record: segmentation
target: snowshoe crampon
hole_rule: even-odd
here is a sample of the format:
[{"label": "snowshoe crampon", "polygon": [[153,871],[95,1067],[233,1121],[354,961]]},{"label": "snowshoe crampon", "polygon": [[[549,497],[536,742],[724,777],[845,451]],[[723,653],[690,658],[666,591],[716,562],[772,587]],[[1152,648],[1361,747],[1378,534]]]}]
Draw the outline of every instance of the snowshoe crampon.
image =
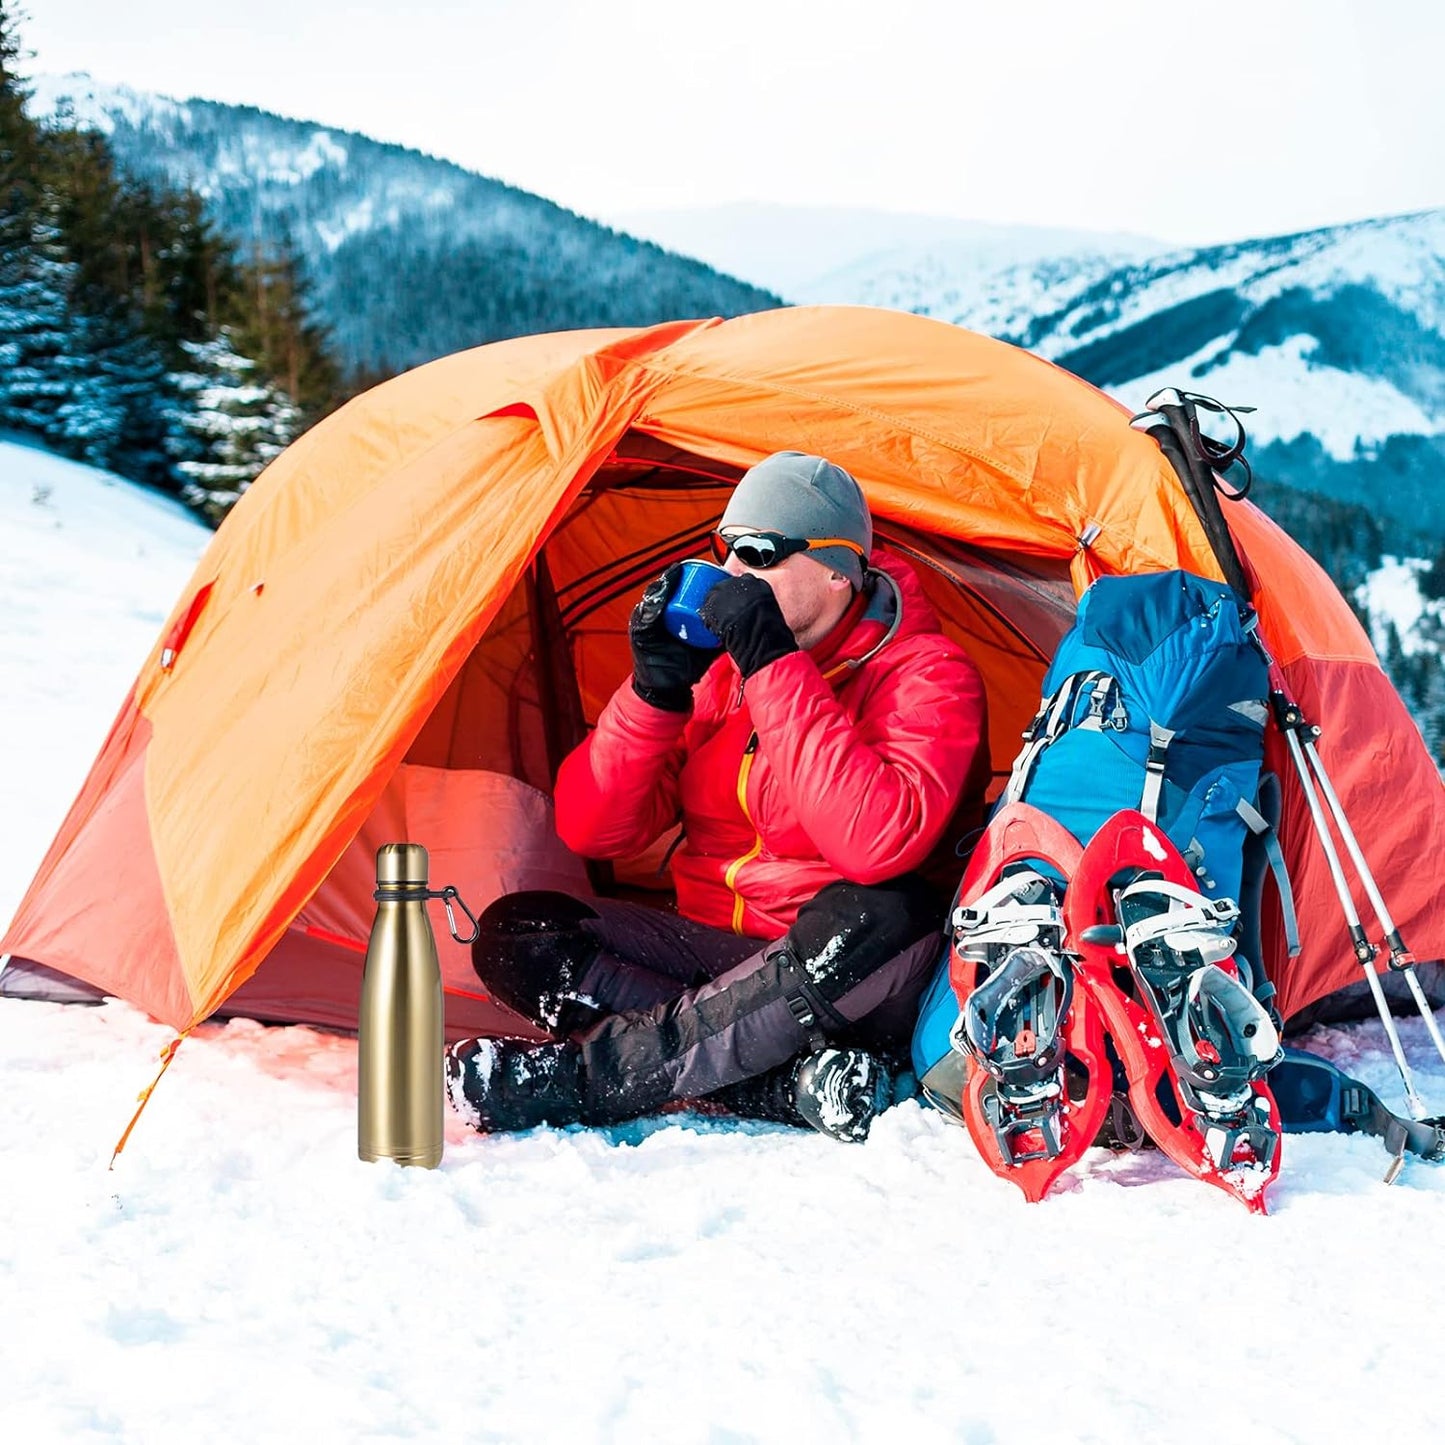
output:
[{"label": "snowshoe crampon", "polygon": [[1096,1136],[1109,1106],[1111,1076],[1098,1015],[1075,994],[1072,962],[1063,952],[1062,882],[1076,870],[1083,853],[1075,839],[1045,814],[1021,803],[1001,809],[975,852],[952,916],[951,982],[964,1006],[949,1041],[967,1060],[961,1112],[974,1143],[994,1171],[1016,1183],[1030,1201],[1040,1200],[1058,1176],[1080,1158]]},{"label": "snowshoe crampon", "polygon": [[1092,839],[1071,879],[1064,906],[1067,940],[1076,953],[1076,990],[1098,1011],[1125,1069],[1130,1107],[1149,1136],[1168,1157],[1192,1174],[1236,1196],[1254,1212],[1265,1213],[1265,1191],[1280,1165],[1278,1113],[1263,1078],[1282,1054],[1274,1022],[1240,980],[1233,961],[1236,908],[1229,900],[1207,901],[1193,887],[1189,868],[1163,833],[1138,812],[1115,813]]}]

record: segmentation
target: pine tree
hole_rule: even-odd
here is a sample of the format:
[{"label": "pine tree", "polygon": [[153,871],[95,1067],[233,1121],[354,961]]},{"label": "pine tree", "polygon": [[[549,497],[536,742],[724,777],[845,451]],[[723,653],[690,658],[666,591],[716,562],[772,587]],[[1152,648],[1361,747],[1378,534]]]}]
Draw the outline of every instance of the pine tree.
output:
[{"label": "pine tree", "polygon": [[29,94],[16,71],[21,51],[12,13],[0,0],[0,426],[47,434],[67,391],[63,362],[68,349],[67,306],[74,279],[56,224],[54,199],[42,184],[38,132],[23,110]]},{"label": "pine tree", "polygon": [[69,298],[74,286],[74,267],[68,262],[55,227],[38,222],[35,209],[23,218],[22,240],[0,252],[0,426],[54,438],[58,414],[70,396],[73,380],[70,358],[73,349]]},{"label": "pine tree", "polygon": [[300,253],[286,231],[267,249],[257,242],[248,263],[242,267],[242,280],[230,318],[240,350],[258,360],[263,371],[289,396],[310,422],[319,419],[340,401],[340,384],[327,333],[313,318],[315,310]]},{"label": "pine tree", "polygon": [[1429,601],[1445,601],[1445,543],[1442,543],[1435,553],[1430,563],[1418,577],[1417,582],[1421,597]]},{"label": "pine tree", "polygon": [[316,325],[299,254],[284,233],[275,247],[243,265],[206,216],[202,200],[189,190],[121,174],[106,136],[78,129],[64,113],[39,127],[24,114],[27,92],[17,72],[21,51],[13,10],[0,0],[0,425],[40,435],[60,450],[126,476],[177,490],[215,522],[273,456],[342,398],[328,338]]},{"label": "pine tree", "polygon": [[25,114],[25,106],[29,93],[18,74],[22,51],[13,14],[5,0],[0,0],[0,208],[7,212],[13,209],[23,210],[33,166],[34,127]]},{"label": "pine tree", "polygon": [[191,365],[170,377],[182,401],[176,413],[184,436],[174,446],[178,469],[186,479],[181,496],[217,524],[259,472],[300,433],[303,423],[300,410],[283,390],[263,379],[257,362],[236,352],[230,331],[224,328],[212,341],[182,343]]}]

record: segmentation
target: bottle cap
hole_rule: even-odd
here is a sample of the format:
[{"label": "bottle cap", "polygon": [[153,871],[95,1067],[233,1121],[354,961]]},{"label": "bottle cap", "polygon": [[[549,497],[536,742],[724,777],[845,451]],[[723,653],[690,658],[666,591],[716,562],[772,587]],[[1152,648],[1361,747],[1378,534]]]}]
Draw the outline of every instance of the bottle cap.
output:
[{"label": "bottle cap", "polygon": [[376,875],[378,886],[397,885],[425,885],[428,880],[428,854],[426,848],[421,845],[407,843],[393,843],[383,845],[378,849],[376,857]]}]

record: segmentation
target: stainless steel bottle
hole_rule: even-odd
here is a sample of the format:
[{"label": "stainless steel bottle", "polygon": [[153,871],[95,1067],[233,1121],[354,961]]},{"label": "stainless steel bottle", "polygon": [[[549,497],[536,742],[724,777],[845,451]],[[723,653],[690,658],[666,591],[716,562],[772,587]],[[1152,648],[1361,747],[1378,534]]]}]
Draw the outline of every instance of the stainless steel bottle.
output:
[{"label": "stainless steel bottle", "polygon": [[427,914],[428,854],[423,846],[403,843],[382,845],[376,859],[378,905],[369,940],[362,986],[359,1022],[358,1154],[365,1161],[391,1158],[401,1164],[437,1167],[443,1153],[443,1000],[436,940]]}]

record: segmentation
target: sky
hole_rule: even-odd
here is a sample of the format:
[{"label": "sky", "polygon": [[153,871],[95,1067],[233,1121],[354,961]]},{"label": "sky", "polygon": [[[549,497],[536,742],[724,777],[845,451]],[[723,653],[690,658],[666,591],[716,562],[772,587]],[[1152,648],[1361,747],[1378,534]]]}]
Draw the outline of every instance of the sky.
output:
[{"label": "sky", "polygon": [[[1439,1440],[1439,1283],[1445,1268],[1445,1167],[1410,1158],[1394,1186],[1382,1182],[1389,1156],[1378,1138],[1289,1134],[1264,1219],[1152,1153],[1088,1152],[1038,1205],[989,1172],[963,1130],[911,1099],[879,1117],[865,1145],[845,1146],[812,1132],[682,1113],[619,1127],[478,1136],[447,1112],[444,1157],[435,1171],[357,1160],[356,1039],[314,1029],[207,1020],[183,1043],[113,1169],[110,1154],[173,1033],[122,1001],[87,1008],[0,997],[0,1314],[5,1330],[0,1440],[91,1445],[195,1440],[493,1442],[839,1445],[896,1438],[920,1445],[1206,1441],[1266,1445],[1381,1439],[1405,1445]],[[168,610],[211,535],[175,503],[73,462],[0,440],[0,677],[0,925],[8,920]],[[1378,1021],[1314,1031],[1305,1039],[1403,1110],[1402,1088]],[[1416,1016],[1399,1024],[1426,1105],[1445,1108],[1445,1069]]]},{"label": "sky", "polygon": [[1181,244],[1204,244],[1445,205],[1444,7],[1435,0],[1213,0],[1206,6],[1162,6],[1135,0],[1038,0],[1011,6],[992,0],[806,0],[413,0],[404,17],[392,0],[249,0],[245,6],[212,7],[181,0],[29,0],[21,35],[32,51],[31,72],[87,71],[96,79],[166,94],[246,104],[412,146],[609,221],[638,212],[748,203],[861,207],[901,213],[1129,233]]}]

